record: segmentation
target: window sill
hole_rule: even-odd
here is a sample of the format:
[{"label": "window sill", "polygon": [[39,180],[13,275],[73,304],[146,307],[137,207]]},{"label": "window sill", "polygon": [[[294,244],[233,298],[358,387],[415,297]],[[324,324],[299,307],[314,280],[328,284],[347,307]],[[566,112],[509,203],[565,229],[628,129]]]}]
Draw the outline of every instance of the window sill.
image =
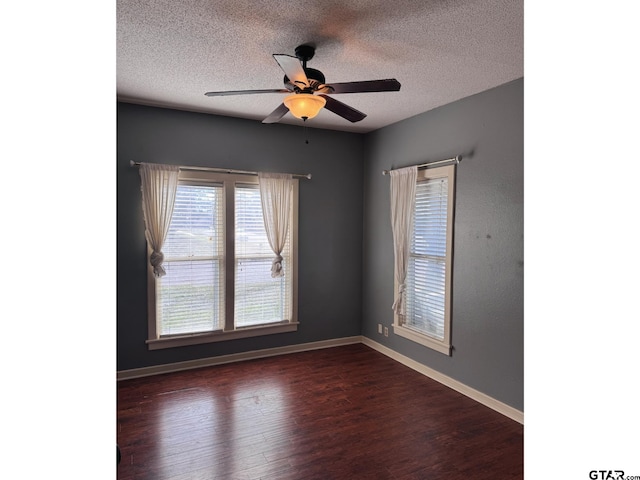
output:
[{"label": "window sill", "polygon": [[423,334],[416,332],[416,331],[400,325],[393,325],[394,333],[402,337],[437,351],[448,356],[451,356],[451,345],[442,342]]},{"label": "window sill", "polygon": [[289,322],[270,325],[264,325],[253,327],[247,327],[231,331],[221,331],[168,337],[146,340],[149,350],[154,350],[178,347],[231,340],[298,331],[297,330],[299,322]]}]

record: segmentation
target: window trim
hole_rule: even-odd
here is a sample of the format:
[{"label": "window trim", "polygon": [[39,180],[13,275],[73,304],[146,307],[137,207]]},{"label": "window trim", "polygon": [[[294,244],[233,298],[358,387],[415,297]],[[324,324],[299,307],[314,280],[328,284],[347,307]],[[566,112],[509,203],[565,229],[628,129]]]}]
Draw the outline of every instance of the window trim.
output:
[{"label": "window trim", "polygon": [[[394,313],[393,326],[393,332],[402,337],[451,357],[451,311],[453,256],[453,236],[455,193],[455,165],[449,165],[418,171],[417,182],[432,179],[447,177],[448,181],[447,194],[448,198],[447,213],[447,231],[445,265],[445,304],[444,337],[442,341],[402,324],[398,315]],[[394,279],[394,291],[398,290],[398,282]]]},{"label": "window trim", "polygon": [[290,225],[291,263],[288,274],[292,275],[291,287],[292,289],[291,320],[262,325],[233,328],[233,316],[235,304],[234,288],[235,274],[235,228],[228,228],[235,223],[235,185],[258,184],[258,176],[182,170],[180,170],[179,183],[198,184],[218,183],[223,185],[225,202],[224,243],[225,277],[225,328],[218,331],[158,337],[156,310],[156,282],[150,262],[151,249],[147,246],[147,298],[148,338],[146,342],[149,350],[153,350],[224,341],[297,331],[299,323],[298,318],[298,216],[299,182],[295,177],[293,183],[291,209],[292,220]]}]

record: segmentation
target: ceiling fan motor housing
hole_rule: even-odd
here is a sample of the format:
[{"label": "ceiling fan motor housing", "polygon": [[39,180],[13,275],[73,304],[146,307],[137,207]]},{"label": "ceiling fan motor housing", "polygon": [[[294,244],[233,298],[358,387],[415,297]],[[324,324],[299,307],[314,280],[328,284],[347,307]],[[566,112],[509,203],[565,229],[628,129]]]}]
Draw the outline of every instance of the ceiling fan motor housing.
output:
[{"label": "ceiling fan motor housing", "polygon": [[304,67],[304,71],[309,81],[309,87],[302,87],[298,85],[292,83],[286,75],[284,77],[284,82],[285,86],[290,90],[298,92],[311,93],[319,88],[320,86],[325,84],[326,80],[324,74],[319,70],[307,67]]},{"label": "ceiling fan motor housing", "polygon": [[286,88],[297,93],[312,93],[325,84],[326,80],[324,74],[320,71],[306,66],[307,61],[313,58],[315,53],[315,46],[308,44],[303,44],[295,48],[295,56],[302,62],[302,66],[310,85],[304,87],[292,83],[286,74],[284,77],[284,83]]}]

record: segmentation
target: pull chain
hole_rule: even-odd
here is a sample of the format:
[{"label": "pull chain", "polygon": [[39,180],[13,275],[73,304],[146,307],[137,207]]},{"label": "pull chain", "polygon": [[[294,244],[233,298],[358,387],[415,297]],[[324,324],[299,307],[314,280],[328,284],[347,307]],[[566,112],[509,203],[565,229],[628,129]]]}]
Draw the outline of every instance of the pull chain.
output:
[{"label": "pull chain", "polygon": [[309,144],[308,135],[308,130],[306,124],[307,117],[302,117],[303,121],[303,134],[305,138],[305,144]]}]

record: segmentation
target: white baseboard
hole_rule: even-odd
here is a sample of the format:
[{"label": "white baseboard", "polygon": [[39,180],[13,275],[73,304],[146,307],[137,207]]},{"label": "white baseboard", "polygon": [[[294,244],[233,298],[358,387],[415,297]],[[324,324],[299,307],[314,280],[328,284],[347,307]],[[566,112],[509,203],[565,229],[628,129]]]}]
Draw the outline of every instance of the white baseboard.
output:
[{"label": "white baseboard", "polygon": [[220,356],[162,365],[119,371],[117,373],[117,380],[124,380],[192,369],[237,362],[274,356],[295,353],[359,343],[362,343],[362,336],[354,336],[315,342],[238,353]]},{"label": "white baseboard", "polygon": [[521,424],[524,424],[524,413],[460,382],[407,357],[391,349],[368,338],[363,336],[362,343],[385,355],[442,384],[504,415]]},{"label": "white baseboard", "polygon": [[524,413],[441,373],[432,369],[364,336],[354,336],[335,339],[253,351],[195,360],[135,369],[125,370],[117,372],[117,380],[124,380],[211,366],[281,355],[334,347],[352,344],[361,343],[448,387],[524,425]]}]

